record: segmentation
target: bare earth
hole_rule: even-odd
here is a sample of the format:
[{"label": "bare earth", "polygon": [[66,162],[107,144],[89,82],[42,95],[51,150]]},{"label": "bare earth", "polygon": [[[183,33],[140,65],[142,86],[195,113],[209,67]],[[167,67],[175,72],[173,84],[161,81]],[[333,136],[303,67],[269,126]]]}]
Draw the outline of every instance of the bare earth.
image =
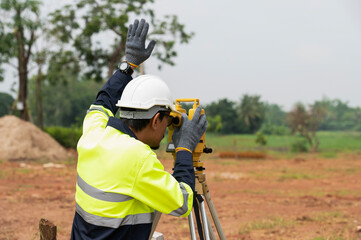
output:
[{"label": "bare earth", "polygon": [[[361,239],[361,154],[341,155],[334,159],[322,159],[316,155],[309,154],[289,159],[280,159],[268,158],[263,160],[237,159],[223,159],[215,158],[204,161],[206,176],[212,199],[215,206],[225,234],[227,239],[308,239],[312,240],[335,239]],[[21,162],[10,162],[2,161],[0,167],[0,240],[25,239],[23,240],[39,239],[38,226],[40,218],[48,219],[57,226],[59,240],[70,238],[70,234],[75,205],[74,198],[76,179],[76,163],[62,163],[52,164]],[[163,233],[166,239],[190,239],[187,219],[163,215],[156,231]],[[173,161],[169,159],[161,159],[167,171],[171,171]]]}]

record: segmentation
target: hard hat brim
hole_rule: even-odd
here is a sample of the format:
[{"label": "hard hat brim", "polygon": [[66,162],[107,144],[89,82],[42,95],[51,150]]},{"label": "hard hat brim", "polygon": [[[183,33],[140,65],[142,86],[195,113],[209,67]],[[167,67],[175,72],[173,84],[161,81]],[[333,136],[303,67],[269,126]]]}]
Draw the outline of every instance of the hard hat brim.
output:
[{"label": "hard hat brim", "polygon": [[120,118],[131,119],[151,119],[157,112],[162,111],[169,111],[181,114],[177,111],[176,112],[174,105],[172,106],[167,105],[169,106],[154,106],[149,109],[133,109],[129,110],[120,108],[119,110],[119,114]]}]

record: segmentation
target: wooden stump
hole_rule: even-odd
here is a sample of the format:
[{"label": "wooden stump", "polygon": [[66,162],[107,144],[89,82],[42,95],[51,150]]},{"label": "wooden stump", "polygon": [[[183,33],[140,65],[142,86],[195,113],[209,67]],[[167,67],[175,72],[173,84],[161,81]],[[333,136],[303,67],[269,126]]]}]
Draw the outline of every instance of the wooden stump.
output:
[{"label": "wooden stump", "polygon": [[41,219],[39,223],[40,239],[41,240],[56,240],[56,236],[57,228],[53,223],[45,219]]}]

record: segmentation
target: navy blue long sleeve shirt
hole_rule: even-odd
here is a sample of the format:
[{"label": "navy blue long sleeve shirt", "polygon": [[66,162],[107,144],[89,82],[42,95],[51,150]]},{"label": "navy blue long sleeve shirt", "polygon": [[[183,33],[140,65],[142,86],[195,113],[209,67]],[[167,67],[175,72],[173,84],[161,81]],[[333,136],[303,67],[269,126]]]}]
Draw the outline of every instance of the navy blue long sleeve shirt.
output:
[{"label": "navy blue long sleeve shirt", "polygon": [[[71,237],[72,240],[85,239],[83,240],[117,239],[117,240],[121,239],[144,240],[148,239],[151,229],[152,224],[142,224],[122,226],[118,228],[112,228],[94,225],[87,222],[77,213],[75,213],[72,230]],[[126,86],[132,79],[130,75],[122,73],[118,70],[117,70],[104,85],[98,93],[94,105],[100,105],[110,110],[115,115],[118,109],[116,104],[120,98]],[[191,152],[185,151],[179,151],[177,154],[173,175],[178,182],[184,182],[189,185],[194,192],[195,178]],[[129,135],[132,137],[136,138],[136,136],[122,120],[113,117],[109,117],[108,126],[114,127],[120,131]]]}]

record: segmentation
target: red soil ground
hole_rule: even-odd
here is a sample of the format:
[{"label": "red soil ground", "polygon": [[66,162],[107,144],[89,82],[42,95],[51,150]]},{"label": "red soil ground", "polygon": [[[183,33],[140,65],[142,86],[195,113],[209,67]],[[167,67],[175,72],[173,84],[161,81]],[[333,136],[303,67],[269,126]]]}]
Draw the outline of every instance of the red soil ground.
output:
[{"label": "red soil ground", "polygon": [[[312,240],[333,239],[361,239],[360,227],[361,221],[361,154],[341,155],[334,159],[322,159],[315,155],[305,155],[289,159],[276,159],[270,158],[262,160],[232,159],[224,159],[216,158],[204,161],[207,182],[210,189],[211,196],[227,239],[308,239]],[[38,225],[41,218],[45,218],[57,225],[58,239],[69,239],[75,204],[74,199],[76,179],[76,164],[67,162],[59,165],[45,165],[41,163],[17,162],[10,162],[2,161],[0,167],[0,240],[28,239],[39,239]],[[163,215],[156,231],[164,234],[165,239],[190,239],[187,219]],[[167,171],[171,170],[173,160],[167,159],[161,159]]]}]

